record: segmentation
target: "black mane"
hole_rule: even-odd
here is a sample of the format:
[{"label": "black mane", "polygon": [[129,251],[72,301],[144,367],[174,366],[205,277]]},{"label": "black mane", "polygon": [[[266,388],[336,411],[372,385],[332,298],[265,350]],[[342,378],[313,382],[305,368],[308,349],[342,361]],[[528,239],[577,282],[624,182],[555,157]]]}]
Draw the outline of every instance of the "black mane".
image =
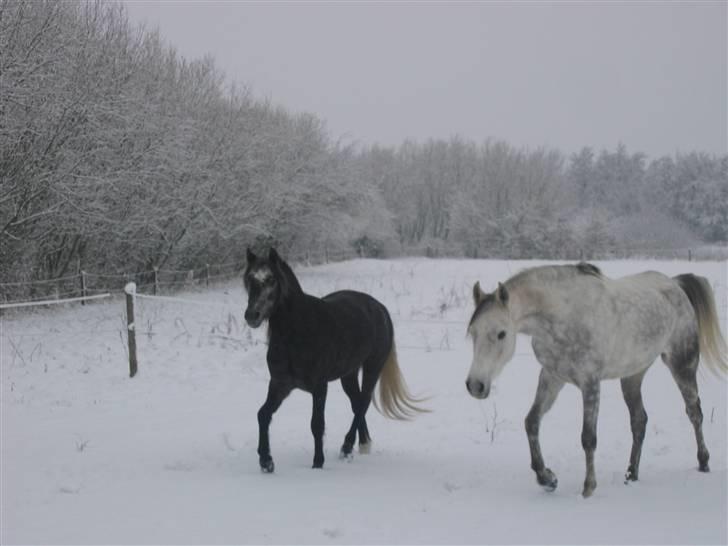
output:
[{"label": "black mane", "polygon": [[596,266],[592,264],[585,262],[580,262],[575,266],[580,273],[585,275],[589,275],[598,277],[602,277],[603,275],[600,269]]}]

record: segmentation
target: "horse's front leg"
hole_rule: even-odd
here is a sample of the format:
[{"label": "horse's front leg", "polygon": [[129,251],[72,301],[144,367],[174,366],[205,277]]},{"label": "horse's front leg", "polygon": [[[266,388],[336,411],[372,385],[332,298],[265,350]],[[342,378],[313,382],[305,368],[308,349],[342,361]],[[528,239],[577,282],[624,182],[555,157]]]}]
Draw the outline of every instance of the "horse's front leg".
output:
[{"label": "horse's front leg", "polygon": [[325,382],[313,390],[312,394],[313,400],[313,405],[311,423],[311,429],[314,439],[315,449],[313,463],[313,468],[322,468],[324,463],[323,443],[323,439],[325,427],[325,418],[324,416],[327,393],[327,383]]},{"label": "horse's front leg", "polygon": [[582,496],[586,498],[591,496],[597,485],[595,474],[594,461],[594,455],[597,443],[597,424],[600,395],[600,384],[598,380],[592,380],[581,386],[583,401],[583,426],[581,439],[586,458],[586,474]]},{"label": "horse's front leg", "polygon": [[270,473],[274,472],[274,464],[270,453],[269,436],[269,426],[273,415],[280,406],[284,399],[288,396],[292,389],[292,385],[271,379],[269,385],[268,392],[266,400],[259,410],[257,415],[259,426],[259,439],[258,450],[260,467],[263,472]]},{"label": "horse's front leg", "polygon": [[528,438],[531,455],[531,467],[536,474],[537,482],[547,490],[552,491],[556,489],[558,481],[555,475],[550,469],[545,467],[541,451],[539,439],[539,430],[542,417],[552,406],[564,384],[564,382],[546,369],[542,368],[539,378],[536,396],[532,406],[525,420],[525,426]]}]

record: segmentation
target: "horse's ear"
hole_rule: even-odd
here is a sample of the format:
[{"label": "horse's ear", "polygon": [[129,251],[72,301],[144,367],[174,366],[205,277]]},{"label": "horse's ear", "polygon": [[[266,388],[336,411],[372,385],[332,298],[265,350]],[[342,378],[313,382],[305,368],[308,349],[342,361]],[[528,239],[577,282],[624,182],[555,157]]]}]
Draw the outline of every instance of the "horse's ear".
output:
[{"label": "horse's ear", "polygon": [[256,258],[255,254],[251,251],[250,247],[247,247],[246,252],[246,259],[248,263],[253,263],[256,259]]},{"label": "horse's ear", "polygon": [[281,260],[275,248],[271,247],[269,250],[269,254],[268,258],[271,263],[275,263]]},{"label": "horse's ear", "polygon": [[477,307],[484,298],[485,296],[484,292],[481,290],[479,282],[477,280],[473,288],[473,295],[475,306]]},{"label": "horse's ear", "polygon": [[498,282],[498,287],[496,291],[496,297],[497,301],[498,301],[504,305],[507,305],[509,297],[508,291],[504,285]]}]

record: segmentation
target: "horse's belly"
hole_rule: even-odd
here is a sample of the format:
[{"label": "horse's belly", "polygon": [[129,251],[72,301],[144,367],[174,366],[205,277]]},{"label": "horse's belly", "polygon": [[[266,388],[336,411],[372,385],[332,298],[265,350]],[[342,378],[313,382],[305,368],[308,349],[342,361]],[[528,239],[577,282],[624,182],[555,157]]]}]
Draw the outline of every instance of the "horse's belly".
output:
[{"label": "horse's belly", "polygon": [[603,347],[601,351],[604,355],[604,363],[601,375],[603,379],[612,379],[625,377],[639,373],[654,363],[657,358],[666,350],[673,328],[673,321],[668,317],[661,317],[656,320],[639,323],[633,323],[630,329],[622,330],[622,335],[612,343]]},{"label": "horse's belly", "polygon": [[653,364],[659,356],[660,352],[652,352],[648,354],[631,355],[627,357],[618,358],[611,361],[601,369],[599,379],[619,379],[631,376],[643,371]]}]

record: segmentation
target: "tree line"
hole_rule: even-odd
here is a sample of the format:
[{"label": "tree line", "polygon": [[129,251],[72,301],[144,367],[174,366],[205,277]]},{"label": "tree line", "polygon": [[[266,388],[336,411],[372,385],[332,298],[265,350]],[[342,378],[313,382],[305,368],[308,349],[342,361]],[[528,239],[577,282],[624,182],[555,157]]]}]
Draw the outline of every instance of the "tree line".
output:
[{"label": "tree line", "polygon": [[367,256],[418,251],[484,257],[564,257],[631,244],[666,246],[728,241],[728,158],[694,152],[650,160],[623,147],[598,153],[588,148],[568,157],[558,150],[519,148],[497,140],[476,143],[459,138],[404,143],[396,147],[344,145],[329,134],[323,120],[314,114],[293,112],[252,95],[247,88],[229,83],[212,58],[189,60],[181,56],[154,31],[131,24],[122,4],[107,2],[67,2],[0,0],[0,279],[56,278],[78,268],[106,272],[164,268],[188,269],[243,259],[246,245],[277,244],[284,252],[305,249],[354,249]]}]

